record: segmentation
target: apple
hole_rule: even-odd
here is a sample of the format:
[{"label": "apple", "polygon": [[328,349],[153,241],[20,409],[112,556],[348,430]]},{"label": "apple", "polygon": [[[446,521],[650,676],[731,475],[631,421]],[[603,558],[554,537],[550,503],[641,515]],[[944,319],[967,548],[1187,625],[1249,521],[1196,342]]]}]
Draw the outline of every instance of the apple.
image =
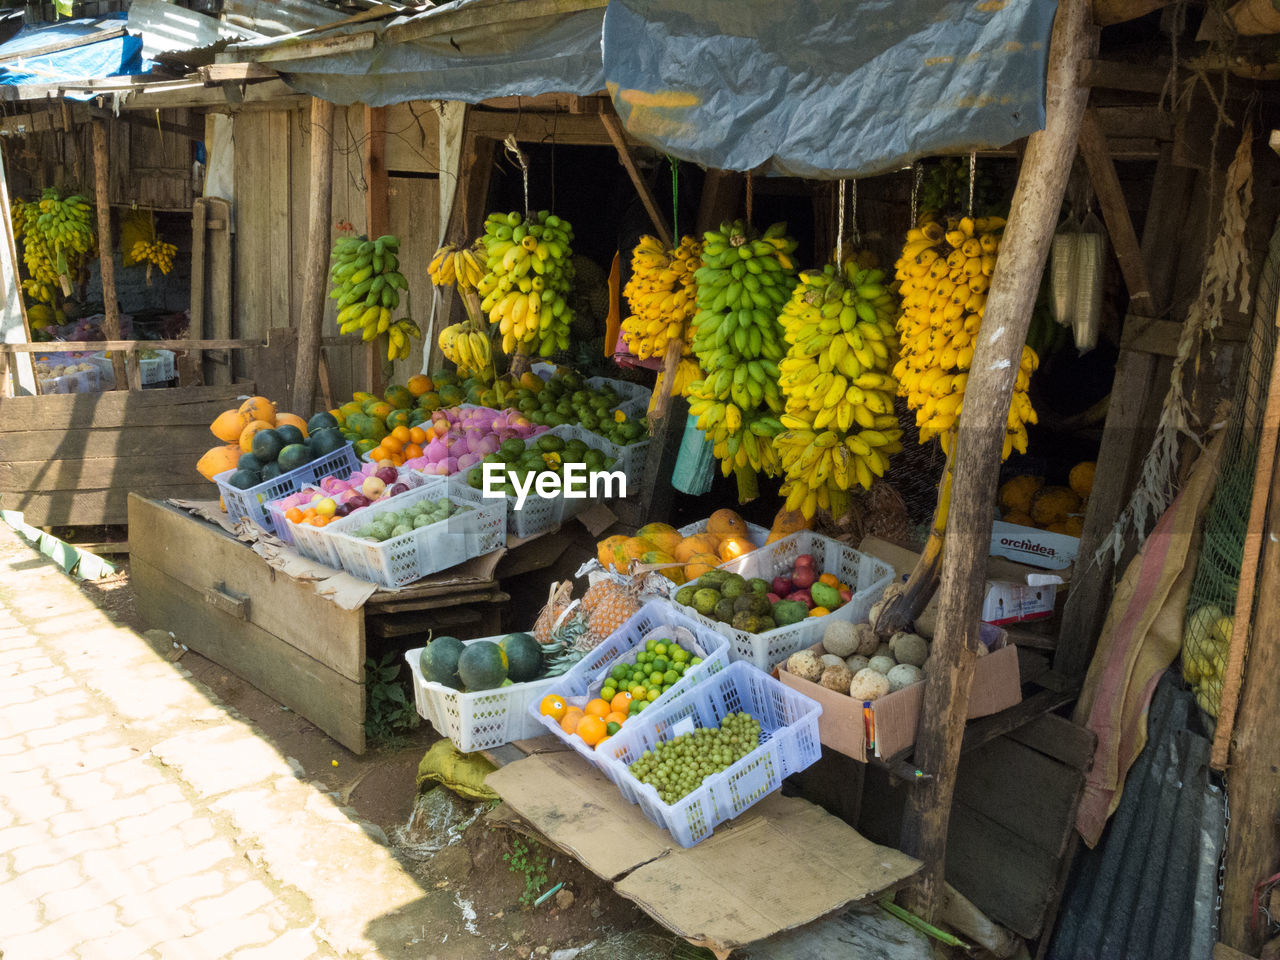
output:
[{"label": "apple", "polygon": [[375,475],[367,478],[363,481],[360,489],[362,494],[370,500],[376,500],[381,496],[386,486],[385,482],[380,478]]},{"label": "apple", "polygon": [[407,491],[409,488],[405,483],[393,483],[385,488],[384,496],[389,497],[394,496]]},{"label": "apple", "polygon": [[766,596],[770,603],[773,604],[778,603],[782,598],[778,593],[772,592],[768,592]]},{"label": "apple", "polygon": [[781,576],[777,576],[771,581],[772,593],[782,596],[788,595],[794,588],[791,578]]},{"label": "apple", "polygon": [[796,568],[803,567],[814,568],[815,563],[814,558],[811,554],[803,554],[796,557],[795,564]]},{"label": "apple", "polygon": [[839,591],[842,603],[847,603],[851,601],[852,597],[852,591],[848,589],[843,589]]},{"label": "apple", "polygon": [[786,599],[805,603],[811,610],[814,605],[811,595],[808,589],[802,589],[792,592]]},{"label": "apple", "polygon": [[794,586],[799,589],[807,591],[818,578],[813,569],[809,567],[797,565],[791,578]]},{"label": "apple", "polygon": [[333,516],[336,512],[338,504],[331,498],[325,497],[315,502],[315,508],[318,515],[329,517]]},{"label": "apple", "polygon": [[334,513],[334,516],[339,517],[344,517],[350,514],[353,509],[349,502],[345,502],[338,505]]},{"label": "apple", "polygon": [[347,505],[353,510],[360,509],[369,506],[372,500],[358,493],[347,501]]},{"label": "apple", "polygon": [[384,485],[391,484],[397,480],[398,474],[395,467],[382,467],[374,474],[378,479],[382,481]]}]

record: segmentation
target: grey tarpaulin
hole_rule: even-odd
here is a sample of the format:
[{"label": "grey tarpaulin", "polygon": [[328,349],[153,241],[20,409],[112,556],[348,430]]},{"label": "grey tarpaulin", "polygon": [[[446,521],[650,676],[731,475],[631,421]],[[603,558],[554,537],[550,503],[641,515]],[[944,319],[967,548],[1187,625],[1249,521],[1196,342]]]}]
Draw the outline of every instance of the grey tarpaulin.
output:
[{"label": "grey tarpaulin", "polygon": [[678,157],[721,169],[750,170],[766,165],[770,172],[806,177],[869,175],[896,169],[921,156],[1005,145],[1043,127],[1048,44],[1056,4],[1051,0],[800,0],[787,3],[751,0],[610,0],[604,19],[603,52],[605,75],[616,108],[630,134]]}]

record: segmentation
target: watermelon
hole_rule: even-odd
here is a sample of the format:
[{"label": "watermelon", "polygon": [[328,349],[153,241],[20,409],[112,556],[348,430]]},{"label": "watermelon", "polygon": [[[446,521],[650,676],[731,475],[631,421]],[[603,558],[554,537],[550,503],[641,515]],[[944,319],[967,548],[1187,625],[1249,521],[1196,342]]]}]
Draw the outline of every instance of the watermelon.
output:
[{"label": "watermelon", "polygon": [[303,443],[305,438],[301,430],[292,424],[287,424],[275,427],[275,429],[284,446],[295,444]]},{"label": "watermelon", "polygon": [[514,633],[506,635],[499,643],[506,655],[508,663],[508,675],[512,681],[519,683],[537,679],[543,672],[544,668],[541,648],[533,636],[527,633]]},{"label": "watermelon", "polygon": [[253,472],[259,472],[262,467],[262,463],[251,453],[243,453],[239,459],[237,466],[237,470],[245,470]]},{"label": "watermelon", "polygon": [[300,442],[286,446],[280,450],[277,461],[282,472],[287,472],[299,468],[314,459],[315,455],[310,448]]},{"label": "watermelon", "polygon": [[307,422],[307,430],[308,434],[312,434],[321,429],[328,429],[335,428],[339,426],[337,419],[331,414],[327,412],[321,412],[313,415]]},{"label": "watermelon", "polygon": [[488,640],[480,640],[465,646],[458,659],[458,674],[467,692],[493,689],[501,686],[508,677],[508,667],[506,655],[498,644]]},{"label": "watermelon", "polygon": [[329,428],[324,428],[316,431],[309,439],[312,449],[316,456],[322,456],[336,451],[346,445],[347,441],[339,430]]},{"label": "watermelon", "polygon": [[464,648],[461,640],[451,636],[440,636],[431,641],[422,651],[419,663],[422,674],[426,680],[461,689],[461,682],[458,673],[458,663],[461,652]]},{"label": "watermelon", "polygon": [[285,444],[277,431],[273,429],[262,429],[253,435],[251,443],[252,453],[260,462],[265,463],[276,460]]}]

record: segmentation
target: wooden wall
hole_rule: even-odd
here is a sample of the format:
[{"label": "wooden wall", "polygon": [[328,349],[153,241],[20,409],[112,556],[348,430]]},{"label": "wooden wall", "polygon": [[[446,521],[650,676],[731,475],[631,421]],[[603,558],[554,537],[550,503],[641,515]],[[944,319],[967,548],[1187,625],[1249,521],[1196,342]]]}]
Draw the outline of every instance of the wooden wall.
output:
[{"label": "wooden wall", "polygon": [[[264,337],[273,327],[294,327],[303,302],[302,275],[306,243],[310,138],[308,111],[294,110],[243,112],[235,118],[235,337]],[[428,104],[402,104],[387,111],[387,154],[390,231],[401,237],[401,270],[409,281],[409,302],[403,301],[395,316],[412,315],[424,329],[432,292],[425,268],[438,238],[438,182],[435,175],[437,152],[435,116]],[[364,107],[356,106],[335,109],[332,237],[338,236],[336,225],[346,220],[357,234],[366,232],[366,209]],[[335,402],[340,402],[365,385],[365,347],[353,337],[350,346],[326,346]],[[399,382],[421,369],[421,343],[408,360],[396,363],[391,378]],[[337,337],[334,303],[327,300],[323,337]]]},{"label": "wooden wall", "polygon": [[25,512],[27,522],[37,526],[126,523],[128,494],[132,491],[148,497],[217,498],[216,488],[197,473],[194,466],[202,453],[219,442],[209,431],[209,424],[223,411],[238,404],[236,397],[253,391],[253,384],[242,383],[233,385],[7,398],[0,401],[5,429],[0,434],[0,506]]}]

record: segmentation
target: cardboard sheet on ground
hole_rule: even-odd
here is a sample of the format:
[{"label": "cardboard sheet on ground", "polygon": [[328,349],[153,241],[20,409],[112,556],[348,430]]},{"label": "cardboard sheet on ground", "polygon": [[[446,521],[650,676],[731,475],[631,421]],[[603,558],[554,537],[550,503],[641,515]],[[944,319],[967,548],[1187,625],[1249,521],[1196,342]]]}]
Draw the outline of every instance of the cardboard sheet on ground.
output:
[{"label": "cardboard sheet on ground", "polygon": [[[219,527],[246,544],[273,568],[297,580],[313,582],[316,592],[331,599],[343,610],[359,609],[375,592],[397,592],[308,558],[272,534],[266,532],[245,518],[234,523],[215,501],[200,501],[169,499],[169,503]],[[436,586],[441,587],[491,581],[499,561],[506,551],[499,549],[413,583],[402,589]]]},{"label": "cardboard sheet on ground", "polygon": [[853,902],[872,897],[901,883],[919,869],[919,862],[895,850],[872,843],[838,819],[805,800],[773,794],[693,848],[682,849],[669,834],[649,821],[638,806],[624,802],[614,786],[575,752],[535,754],[493,772],[486,782],[525,820],[599,876],[614,881],[617,892],[636,902],[661,924],[687,939],[719,951],[741,946],[805,924]]}]

